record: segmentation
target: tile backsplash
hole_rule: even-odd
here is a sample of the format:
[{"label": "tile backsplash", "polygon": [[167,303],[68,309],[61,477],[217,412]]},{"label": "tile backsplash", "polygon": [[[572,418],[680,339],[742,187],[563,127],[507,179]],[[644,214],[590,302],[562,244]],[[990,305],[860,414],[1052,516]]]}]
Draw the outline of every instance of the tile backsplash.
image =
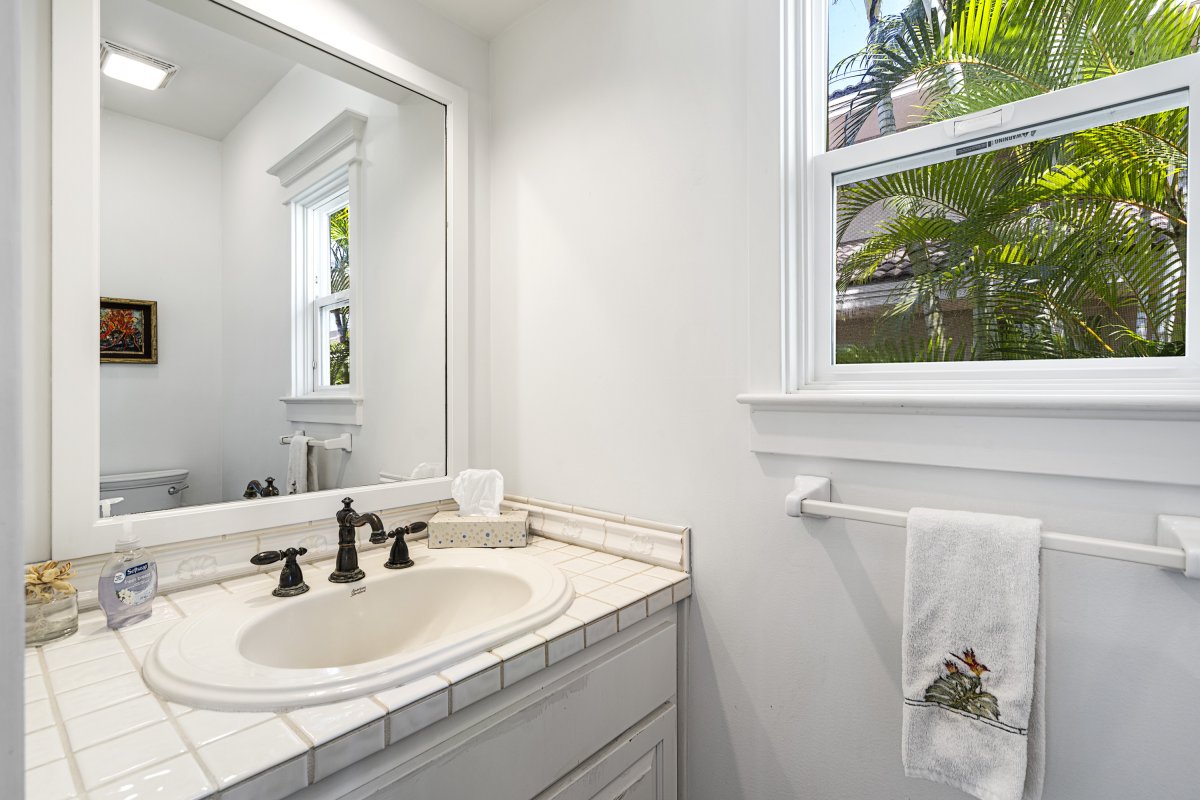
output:
[{"label": "tile backsplash", "polygon": [[[278,567],[258,568],[248,560],[258,552],[304,546],[309,551],[300,561],[307,563],[332,556],[337,548],[337,524],[331,519],[208,538],[148,548],[157,562],[161,592],[180,590],[262,572],[278,572]],[[101,569],[110,554],[104,554],[72,560],[76,575],[72,581],[79,591],[80,609],[96,607],[96,587]],[[420,520],[425,522],[440,510],[457,507],[453,500],[389,509],[378,513],[388,529]],[[371,545],[364,534],[359,536],[359,550],[363,552],[390,545]]]},{"label": "tile backsplash", "polygon": [[[278,567],[257,568],[248,561],[255,553],[297,546],[307,547],[308,554],[299,560],[307,564],[333,555],[337,546],[337,525],[332,519],[196,540],[150,548],[158,564],[160,591],[175,592],[258,573],[277,572]],[[623,515],[526,497],[510,496],[502,503],[505,509],[528,510],[530,532],[621,558],[630,558],[678,571],[688,572],[689,528],[649,521]],[[109,553],[73,560],[81,610],[96,607],[96,587],[101,569]],[[458,509],[454,500],[441,501],[379,511],[386,529],[431,519],[438,511]],[[390,544],[372,545],[360,534],[359,549],[364,552]],[[409,539],[424,538],[423,533]]]}]

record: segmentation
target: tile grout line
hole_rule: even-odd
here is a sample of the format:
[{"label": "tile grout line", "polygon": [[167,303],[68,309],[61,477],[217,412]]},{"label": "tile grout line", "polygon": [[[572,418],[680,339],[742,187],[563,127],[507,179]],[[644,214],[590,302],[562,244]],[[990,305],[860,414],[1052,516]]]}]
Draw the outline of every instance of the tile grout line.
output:
[{"label": "tile grout line", "polygon": [[[306,754],[306,787],[311,785],[315,782],[316,756],[316,747],[315,740],[308,736],[290,717],[287,712],[273,712],[283,723],[289,729],[308,747]],[[250,780],[275,767],[270,767],[245,779]],[[276,766],[281,766],[286,761]]]},{"label": "tile grout line", "polygon": [[[200,756],[198,750],[165,700],[147,686],[150,696],[154,698],[166,716],[168,722],[180,738],[187,752],[191,756],[206,779],[210,781],[213,788],[213,795],[219,790],[219,784]],[[126,652],[126,656],[136,665],[137,674],[141,677],[141,667],[129,643],[125,641],[120,629],[114,629],[119,641]],[[186,614],[171,602],[169,596],[163,597],[181,614],[180,621],[186,618]],[[160,762],[155,762],[142,768],[147,769]],[[175,755],[163,760],[179,757]]]},{"label": "tile grout line", "polygon": [[[383,737],[384,745],[383,749],[387,749],[391,743],[391,712],[386,705],[377,698],[376,693],[367,696],[371,702],[383,709]],[[355,732],[360,729],[355,729]]]},{"label": "tile grout line", "polygon": [[41,677],[47,691],[47,700],[51,708],[60,743],[64,751],[64,755],[76,792],[76,797],[86,798],[87,794],[75,757],[74,751],[68,738],[64,719],[58,705],[53,685],[50,680],[49,664],[45,658],[43,646],[35,648],[42,672]]}]

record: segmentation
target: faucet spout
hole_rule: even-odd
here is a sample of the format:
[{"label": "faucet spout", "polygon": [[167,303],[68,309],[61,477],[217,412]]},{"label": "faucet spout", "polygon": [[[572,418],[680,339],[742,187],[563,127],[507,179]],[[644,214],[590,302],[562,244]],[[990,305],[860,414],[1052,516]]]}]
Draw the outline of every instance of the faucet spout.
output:
[{"label": "faucet spout", "polygon": [[356,528],[369,524],[372,530],[373,538],[384,531],[384,526],[379,516],[372,512],[360,514],[352,508],[352,498],[343,498],[343,507],[335,516],[339,525],[338,536],[338,549],[334,571],[328,576],[331,582],[348,583],[362,580],[366,575],[358,565],[357,540]]}]

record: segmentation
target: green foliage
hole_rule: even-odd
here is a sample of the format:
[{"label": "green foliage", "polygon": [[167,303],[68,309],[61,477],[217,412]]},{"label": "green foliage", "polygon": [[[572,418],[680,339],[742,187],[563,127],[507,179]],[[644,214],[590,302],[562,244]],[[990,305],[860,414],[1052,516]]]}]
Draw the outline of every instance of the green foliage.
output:
[{"label": "green foliage", "polygon": [[967,712],[981,717],[999,721],[1000,713],[997,698],[992,694],[982,691],[981,679],[977,676],[959,672],[952,672],[940,677],[926,689],[924,697],[925,701],[939,704],[950,708]]},{"label": "green foliage", "polygon": [[[914,276],[896,292],[871,344],[838,348],[838,363],[873,361],[922,361],[1162,356],[1183,354],[1184,334],[1188,115],[1184,108],[1001,150],[868,179],[838,190],[838,238],[866,209],[884,204],[888,212],[878,231],[840,265],[839,290],[870,281],[889,255],[902,251],[912,263]],[[1194,52],[1200,27],[1200,10],[1172,0],[951,0],[946,18],[910,12],[882,21],[864,49],[835,66],[833,75],[867,78],[830,146],[852,142],[866,120],[903,81],[916,80],[923,94],[922,122],[947,119]],[[932,323],[927,340],[895,342],[895,332],[914,320],[937,321],[948,297],[969,302],[973,321],[969,345],[948,338]],[[1142,333],[1131,323],[1141,316]],[[927,258],[932,245],[939,258]]]},{"label": "green foliage", "polygon": [[350,233],[349,208],[348,206],[329,216],[331,264],[330,288],[331,294],[349,289],[350,272],[349,249],[350,245],[349,238]]},{"label": "green foliage", "polygon": [[852,140],[873,110],[905,81],[916,80],[927,100],[924,121],[943,120],[1164,61],[1193,52],[1200,27],[1200,10],[1175,0],[950,0],[944,19],[935,10],[928,16],[910,7],[903,14],[881,20],[866,47],[833,66],[834,78],[870,79],[831,146],[839,147]]},{"label": "green foliage", "polygon": [[330,344],[330,386],[347,385],[350,381],[350,366],[349,362],[350,350],[349,334]]}]

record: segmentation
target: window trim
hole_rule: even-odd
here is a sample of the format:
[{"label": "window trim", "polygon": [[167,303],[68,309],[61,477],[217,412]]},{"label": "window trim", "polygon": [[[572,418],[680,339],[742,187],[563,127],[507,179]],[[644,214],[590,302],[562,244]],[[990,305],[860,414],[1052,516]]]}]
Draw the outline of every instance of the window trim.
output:
[{"label": "window trim", "polygon": [[366,386],[363,351],[368,347],[362,336],[353,338],[350,354],[351,383],[345,386],[319,386],[312,364],[321,362],[317,354],[319,308],[314,305],[319,300],[331,301],[339,294],[316,296],[313,292],[314,274],[310,256],[327,248],[328,228],[321,222],[334,198],[346,194],[350,210],[350,239],[355,250],[353,276],[348,294],[353,330],[364,331],[363,304],[365,276],[363,206],[361,199],[364,135],[368,117],[347,108],[268,171],[280,179],[281,185],[294,191],[284,202],[289,208],[291,223],[292,330],[291,335],[292,361],[290,394],[281,398],[289,421],[362,426]]},{"label": "window trim", "polygon": [[[842,369],[831,377],[832,345],[819,359],[818,305],[828,299],[831,320],[834,297],[814,293],[817,265],[830,263],[833,242],[832,223],[824,239],[818,234],[823,220],[832,220],[832,175],[852,166],[889,161],[900,152],[931,150],[981,137],[978,131],[955,138],[953,125],[997,112],[993,109],[956,120],[924,126],[826,153],[827,109],[827,4],[786,0],[783,4],[781,55],[781,277],[778,284],[779,325],[775,326],[778,389],[771,389],[764,367],[755,370],[756,391],[738,396],[738,401],[760,410],[799,408],[866,410],[1044,414],[1078,413],[1082,415],[1169,414],[1200,418],[1200,346],[1178,360],[1187,366],[1097,364],[1094,360],[1019,363],[1017,367],[979,369],[979,363],[966,362],[954,370],[929,370],[927,365],[898,365],[909,369],[883,370]],[[1004,131],[1113,105],[1120,98],[1134,99],[1186,89],[1193,108],[1200,107],[1200,82],[1187,76],[1200,74],[1200,54],[1195,54],[1000,107]],[[1196,148],[1200,125],[1191,124],[1188,147]],[[1188,322],[1196,329],[1198,303],[1189,305]],[[1195,252],[1194,231],[1189,231],[1189,251]],[[1199,273],[1189,264],[1188,276],[1191,281]],[[832,343],[832,330],[827,329],[825,341]]]}]

